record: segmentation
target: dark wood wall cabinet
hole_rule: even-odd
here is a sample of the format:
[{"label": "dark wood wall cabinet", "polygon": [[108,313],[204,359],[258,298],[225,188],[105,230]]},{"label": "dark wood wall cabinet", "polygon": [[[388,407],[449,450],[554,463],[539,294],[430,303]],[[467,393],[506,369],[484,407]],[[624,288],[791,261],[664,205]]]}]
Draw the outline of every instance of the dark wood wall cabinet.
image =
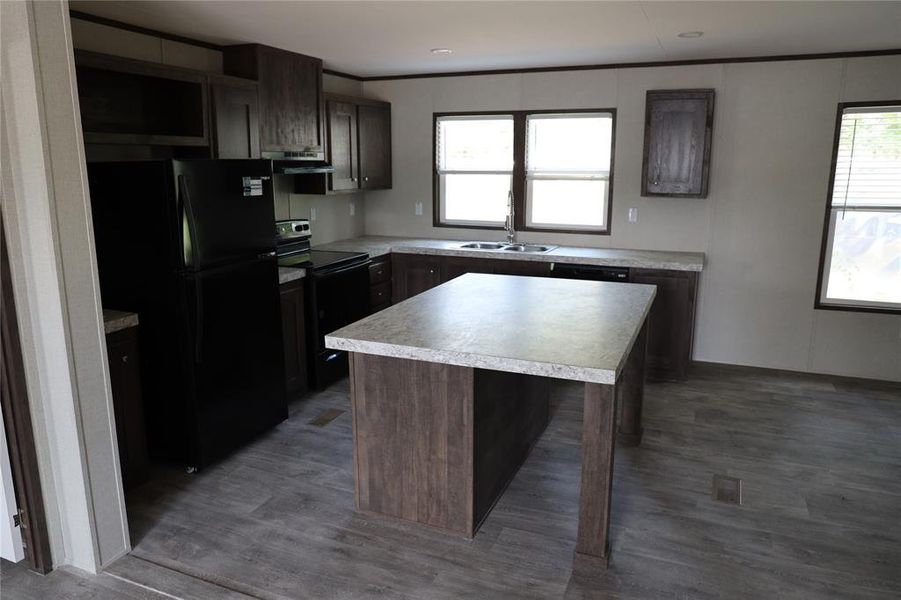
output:
[{"label": "dark wood wall cabinet", "polygon": [[334,94],[325,94],[327,134],[327,158],[336,171],[326,175],[314,174],[295,176],[295,193],[325,194],[355,192],[359,190],[390,189],[392,184],[391,139],[391,103],[374,100]]},{"label": "dark wood wall cabinet", "polygon": [[254,82],[238,78],[223,76],[210,76],[209,82],[211,109],[212,156],[218,158],[237,159],[260,158],[260,136],[258,86]]},{"label": "dark wood wall cabinet", "polygon": [[698,89],[694,90],[652,90],[647,92],[646,101],[645,131],[641,189],[641,196],[653,196],[706,198],[708,191],[709,170],[711,150],[714,103],[714,89]]},{"label": "dark wood wall cabinet", "polygon": [[325,147],[325,133],[322,86],[322,61],[316,58],[258,44],[225,47],[223,51],[223,67],[226,74],[257,80],[259,86],[260,142],[262,152],[297,151],[310,147]]},{"label": "dark wood wall cabinet", "polygon": [[[680,381],[685,378],[691,361],[698,273],[689,271],[656,270],[633,268],[630,273],[631,283],[657,285],[657,292],[648,320],[647,375],[650,380]],[[556,276],[551,262],[468,257],[404,254],[393,253],[392,258],[393,301],[397,303],[466,273],[486,273],[531,276]]]},{"label": "dark wood wall cabinet", "polygon": [[132,488],[146,480],[148,474],[149,462],[147,447],[144,412],[140,374],[137,327],[132,327],[110,333],[106,337],[111,389],[113,400],[121,470],[125,489]]},{"label": "dark wood wall cabinet", "polygon": [[286,389],[289,394],[300,394],[306,391],[308,385],[305,316],[304,281],[300,279],[280,285],[280,292],[284,354],[286,385]]},{"label": "dark wood wall cabinet", "polygon": [[259,108],[258,87],[255,81],[91,52],[76,50],[75,54],[82,125],[89,160],[126,160],[160,158],[260,158]]},{"label": "dark wood wall cabinet", "polygon": [[137,144],[175,146],[209,146],[208,106],[206,74],[191,70],[84,51],[75,50],[79,102],[85,143],[114,144]]}]

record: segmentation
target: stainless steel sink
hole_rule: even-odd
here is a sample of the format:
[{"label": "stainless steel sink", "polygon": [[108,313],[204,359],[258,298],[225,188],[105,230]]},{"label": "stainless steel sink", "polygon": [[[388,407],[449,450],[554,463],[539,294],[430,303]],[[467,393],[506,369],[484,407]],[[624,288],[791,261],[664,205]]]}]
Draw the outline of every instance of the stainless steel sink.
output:
[{"label": "stainless steel sink", "polygon": [[461,245],[461,248],[474,249],[481,249],[496,250],[505,248],[505,244],[493,242],[474,242]]},{"label": "stainless steel sink", "polygon": [[542,253],[553,249],[556,246],[551,246],[528,244],[515,244],[506,246],[502,249],[506,251],[533,253]]}]

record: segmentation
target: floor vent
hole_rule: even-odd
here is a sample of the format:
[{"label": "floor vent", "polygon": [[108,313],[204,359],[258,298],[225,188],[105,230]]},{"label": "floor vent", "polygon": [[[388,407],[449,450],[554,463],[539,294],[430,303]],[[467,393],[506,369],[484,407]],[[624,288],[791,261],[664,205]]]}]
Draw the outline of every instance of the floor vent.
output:
[{"label": "floor vent", "polygon": [[713,478],[713,499],[725,503],[740,505],[742,504],[742,480],[737,478],[716,474]]},{"label": "floor vent", "polygon": [[329,424],[344,412],[343,410],[333,409],[328,409],[309,422],[309,424],[319,427],[323,427]]}]

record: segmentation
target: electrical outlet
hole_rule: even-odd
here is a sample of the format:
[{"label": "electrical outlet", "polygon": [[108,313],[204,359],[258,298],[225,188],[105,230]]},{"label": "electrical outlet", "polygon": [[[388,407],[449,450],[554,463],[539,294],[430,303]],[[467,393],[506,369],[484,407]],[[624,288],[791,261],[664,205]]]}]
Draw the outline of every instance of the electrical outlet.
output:
[{"label": "electrical outlet", "polygon": [[423,203],[421,202],[417,202],[415,203],[414,212],[415,216],[422,216],[423,214]]},{"label": "electrical outlet", "polygon": [[317,218],[317,212],[315,207],[311,207],[310,210],[310,220],[314,222]]},{"label": "electrical outlet", "polygon": [[355,204],[352,200],[349,203],[349,214],[351,217],[355,215]]},{"label": "electrical outlet", "polygon": [[634,207],[628,209],[628,221],[631,223],[637,223],[638,219],[638,209]]}]

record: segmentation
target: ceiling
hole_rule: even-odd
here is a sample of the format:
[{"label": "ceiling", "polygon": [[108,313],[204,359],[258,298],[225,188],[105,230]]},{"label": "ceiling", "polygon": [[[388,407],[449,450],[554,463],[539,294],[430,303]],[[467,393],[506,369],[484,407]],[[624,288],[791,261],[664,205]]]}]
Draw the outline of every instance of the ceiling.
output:
[{"label": "ceiling", "polygon": [[[901,48],[901,2],[681,2],[457,1],[329,1],[111,0],[70,0],[72,9],[148,28],[218,44],[257,42],[323,58],[326,68],[366,77],[417,73],[699,59],[859,51]],[[679,32],[704,31],[701,38],[682,39]],[[453,54],[434,55],[430,48],[452,48]]]}]

